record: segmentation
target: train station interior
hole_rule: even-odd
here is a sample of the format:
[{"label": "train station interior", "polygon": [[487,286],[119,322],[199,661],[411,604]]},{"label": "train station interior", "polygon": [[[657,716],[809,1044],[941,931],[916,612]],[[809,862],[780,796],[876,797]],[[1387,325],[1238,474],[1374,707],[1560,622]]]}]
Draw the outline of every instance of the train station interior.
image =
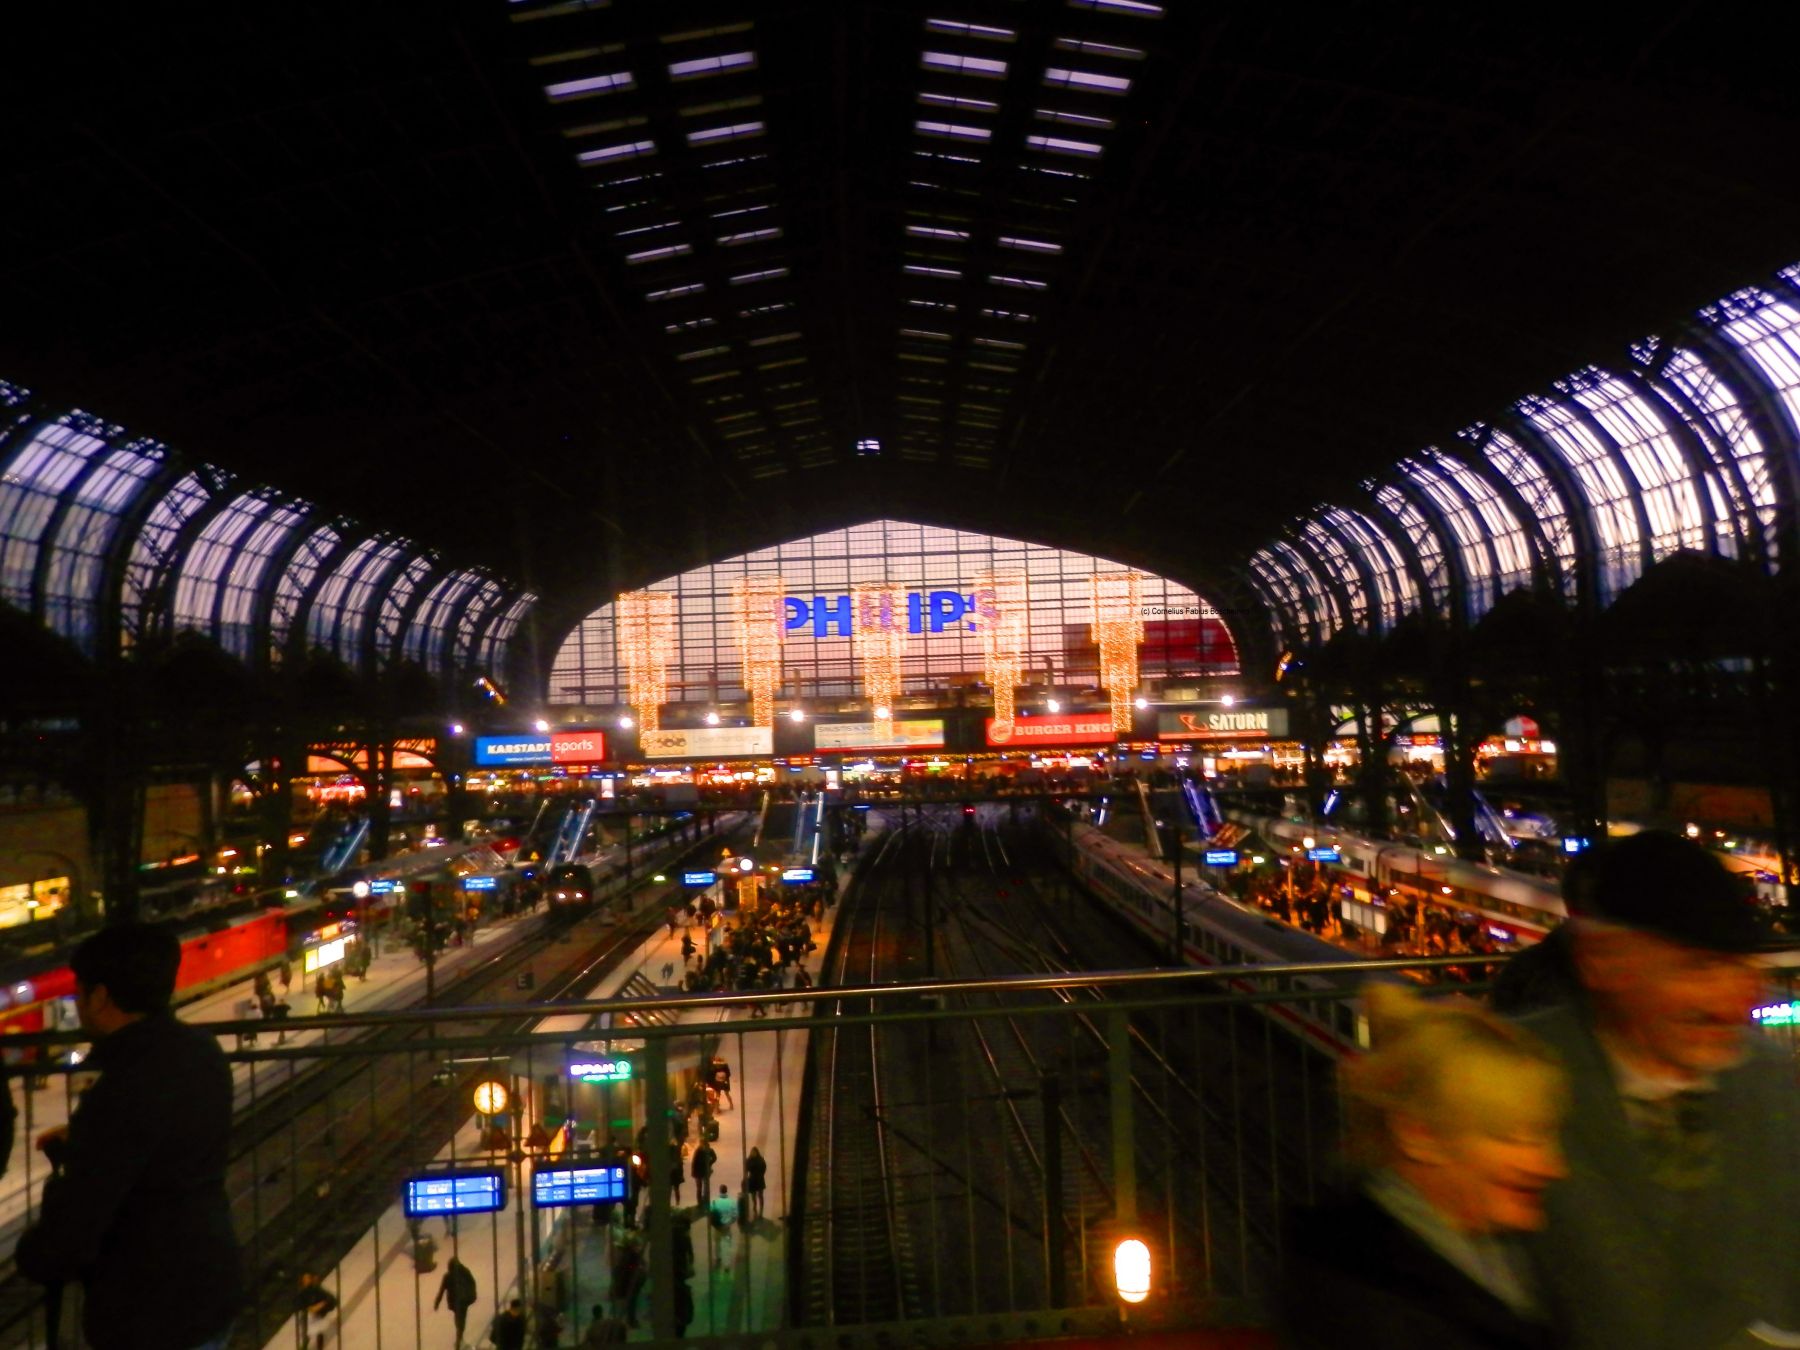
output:
[{"label": "train station interior", "polygon": [[[1406,1143],[1368,1179],[1356,1144],[1393,1025],[1496,1005],[1554,957],[1576,1007],[1603,1008],[1601,947],[1621,932],[1727,960],[1697,1021],[1749,1048],[1694,1080],[1721,1101],[1742,1062],[1794,1064],[1800,941],[1800,189],[1792,19],[1730,8],[1268,9],[1159,0],[482,0],[442,6],[44,7],[15,23],[0,258],[0,1050],[20,1126],[0,1179],[0,1348],[98,1344],[11,1256],[61,1178],[34,1138],[78,1126],[94,1026],[76,946],[109,928],[149,922],[178,937],[177,1016],[213,1030],[233,1076],[227,1191],[244,1295],[211,1346],[443,1350],[603,1345],[1540,1346],[1800,1344],[1800,1304],[1680,1286],[1639,1341],[1532,1274],[1582,1178],[1576,1138],[1493,1182],[1542,1220],[1431,1221]],[[1458,1341],[1385,1305],[1354,1330],[1293,1313],[1295,1280],[1331,1299],[1416,1298],[1406,1257],[1372,1274],[1327,1249],[1346,1186],[1477,1286],[1489,1320]],[[1629,1279],[1600,1269],[1593,1308],[1631,1303]],[[1588,1050],[1628,1040],[1598,1011]],[[1612,1063],[1632,1103],[1643,1059]]]}]

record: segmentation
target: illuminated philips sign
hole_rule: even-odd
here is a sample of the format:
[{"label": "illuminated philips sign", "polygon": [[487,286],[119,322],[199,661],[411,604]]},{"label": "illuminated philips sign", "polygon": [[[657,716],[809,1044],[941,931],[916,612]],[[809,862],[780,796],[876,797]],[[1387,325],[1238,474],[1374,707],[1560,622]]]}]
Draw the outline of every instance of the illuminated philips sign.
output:
[{"label": "illuminated philips sign", "polygon": [[632,1078],[632,1066],[628,1059],[616,1058],[599,1060],[571,1062],[567,1069],[569,1077],[591,1084],[626,1082]]},{"label": "illuminated philips sign", "polygon": [[[906,594],[906,623],[909,634],[938,633],[961,622],[970,630],[978,629],[977,619],[993,619],[996,615],[993,590],[983,589],[966,594],[951,590],[912,591]],[[789,631],[810,626],[814,637],[820,640],[830,636],[852,637],[857,629],[852,595],[845,593],[832,596],[785,596],[786,626]]]}]

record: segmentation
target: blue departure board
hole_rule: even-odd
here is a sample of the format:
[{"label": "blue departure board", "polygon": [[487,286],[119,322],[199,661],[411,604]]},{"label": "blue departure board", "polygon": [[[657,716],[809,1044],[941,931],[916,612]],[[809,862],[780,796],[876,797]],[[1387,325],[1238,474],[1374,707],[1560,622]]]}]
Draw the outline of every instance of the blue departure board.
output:
[{"label": "blue departure board", "polygon": [[532,1179],[533,1203],[536,1208],[551,1208],[575,1205],[623,1201],[627,1195],[627,1170],[624,1164],[598,1165],[540,1165],[534,1169]]},{"label": "blue departure board", "polygon": [[404,1213],[410,1218],[431,1216],[496,1212],[505,1208],[506,1196],[504,1173],[498,1170],[489,1171],[427,1174],[407,1178],[404,1184]]}]

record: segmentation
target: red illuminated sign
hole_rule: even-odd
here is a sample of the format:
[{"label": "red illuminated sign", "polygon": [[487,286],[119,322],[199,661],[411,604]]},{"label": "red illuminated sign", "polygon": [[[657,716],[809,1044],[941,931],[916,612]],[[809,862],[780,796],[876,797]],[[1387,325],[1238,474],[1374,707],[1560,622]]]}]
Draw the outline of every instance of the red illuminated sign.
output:
[{"label": "red illuminated sign", "polygon": [[553,733],[550,738],[551,762],[559,764],[580,764],[597,763],[605,760],[605,749],[603,733],[597,730]]},{"label": "red illuminated sign", "polygon": [[998,748],[1079,745],[1111,742],[1116,739],[1111,714],[1102,712],[1015,718],[1008,735],[996,735],[994,718],[986,718],[986,737],[988,746]]}]

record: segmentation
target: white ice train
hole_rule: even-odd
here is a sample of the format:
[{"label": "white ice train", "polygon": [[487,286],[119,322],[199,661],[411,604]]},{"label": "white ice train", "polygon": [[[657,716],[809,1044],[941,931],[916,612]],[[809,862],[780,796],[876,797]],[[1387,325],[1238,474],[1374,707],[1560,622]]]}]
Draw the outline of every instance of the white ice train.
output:
[{"label": "white ice train", "polygon": [[[1378,892],[1398,884],[1458,915],[1472,915],[1481,920],[1495,939],[1524,946],[1539,940],[1568,915],[1557,882],[1485,863],[1469,862],[1433,849],[1389,841],[1369,840],[1343,831],[1298,823],[1288,819],[1227,811],[1226,820],[1254,831],[1270,844],[1285,850],[1304,849],[1309,838],[1317,848],[1336,847],[1340,862],[1324,866],[1362,881],[1364,889]],[[1385,915],[1358,902],[1348,902],[1349,916],[1371,931],[1385,931]]]},{"label": "white ice train", "polygon": [[[1280,964],[1351,965],[1359,957],[1222,894],[1201,880],[1183,877],[1183,959],[1199,967]],[[1169,866],[1115,840],[1093,826],[1077,821],[1069,830],[1071,871],[1094,893],[1153,942],[1167,949],[1174,921],[1172,902],[1173,879]],[[1252,1004],[1287,1030],[1328,1053],[1340,1055],[1368,1045],[1367,1022],[1353,992],[1359,979],[1348,972],[1340,978],[1326,973],[1275,977],[1274,990],[1299,996],[1316,991],[1318,999]],[[1233,991],[1270,992],[1269,979],[1250,979],[1228,981]]]}]

